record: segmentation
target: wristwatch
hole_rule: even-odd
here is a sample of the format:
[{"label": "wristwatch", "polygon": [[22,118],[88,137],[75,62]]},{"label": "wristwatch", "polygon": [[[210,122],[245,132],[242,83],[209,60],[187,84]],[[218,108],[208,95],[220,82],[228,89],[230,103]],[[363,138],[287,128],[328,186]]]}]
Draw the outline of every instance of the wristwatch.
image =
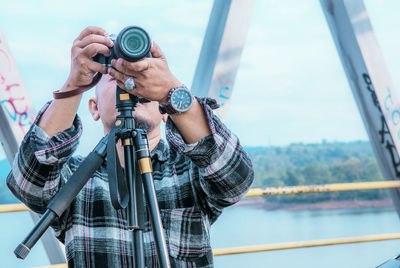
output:
[{"label": "wristwatch", "polygon": [[168,114],[180,114],[189,110],[193,103],[193,96],[189,89],[184,85],[177,87],[171,89],[168,94],[167,98],[167,102],[165,105],[161,104],[159,106],[160,113],[163,114],[167,113]]}]

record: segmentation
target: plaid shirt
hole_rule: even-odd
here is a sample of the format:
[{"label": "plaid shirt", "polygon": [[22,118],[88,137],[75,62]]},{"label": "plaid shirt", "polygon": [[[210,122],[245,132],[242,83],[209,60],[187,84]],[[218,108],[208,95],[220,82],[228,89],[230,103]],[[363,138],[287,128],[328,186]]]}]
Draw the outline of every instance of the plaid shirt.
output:
[{"label": "plaid shirt", "polygon": [[[253,180],[253,170],[251,162],[239,143],[238,139],[211,111],[218,106],[213,99],[198,98],[205,112],[212,135],[204,138],[195,144],[186,144],[171,119],[167,120],[166,135],[168,143],[161,141],[151,153],[155,188],[172,267],[213,267],[213,259],[210,243],[210,226],[218,217],[224,208],[238,202],[249,188]],[[111,204],[106,168],[104,163],[93,175],[74,200],[69,208],[53,226],[58,239],[65,244],[69,267],[133,267],[133,253],[131,235],[127,228],[125,209],[116,211]],[[50,138],[36,123],[48,105],[42,109],[24,140],[14,161],[12,169],[7,178],[7,185],[15,195],[30,208],[37,213],[44,213],[47,205],[84,159],[80,157],[71,157],[78,144],[82,129],[78,115],[70,128]],[[158,267],[155,245],[147,214],[144,232],[144,241],[145,259],[147,267]]]}]

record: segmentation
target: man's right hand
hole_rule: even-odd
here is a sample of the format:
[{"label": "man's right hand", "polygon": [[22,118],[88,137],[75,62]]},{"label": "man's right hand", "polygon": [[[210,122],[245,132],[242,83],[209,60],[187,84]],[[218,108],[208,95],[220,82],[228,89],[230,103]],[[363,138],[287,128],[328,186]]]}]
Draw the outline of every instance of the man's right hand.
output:
[{"label": "man's right hand", "polygon": [[[105,30],[97,27],[86,27],[74,42],[71,51],[71,67],[70,74],[66,82],[60,91],[65,91],[64,92],[76,89],[80,87],[89,85],[93,80],[94,73],[99,72],[104,74],[107,73],[107,68],[99,63],[93,61],[92,59],[96,54],[100,53],[106,56],[110,55],[109,48],[113,46],[113,42],[105,36],[106,34]],[[47,109],[42,115],[37,124],[40,127],[51,137],[57,133],[65,130],[71,127],[81,100],[82,94],[62,99],[54,99]]]},{"label": "man's right hand", "polygon": [[99,53],[105,56],[110,56],[109,48],[113,47],[113,42],[108,38],[104,36],[108,33],[103,29],[98,27],[86,27],[74,41],[71,51],[71,67],[70,74],[66,82],[61,91],[68,91],[80,87],[89,85],[93,79],[93,75],[97,72],[105,74],[107,73],[107,67],[93,61],[92,58]]}]

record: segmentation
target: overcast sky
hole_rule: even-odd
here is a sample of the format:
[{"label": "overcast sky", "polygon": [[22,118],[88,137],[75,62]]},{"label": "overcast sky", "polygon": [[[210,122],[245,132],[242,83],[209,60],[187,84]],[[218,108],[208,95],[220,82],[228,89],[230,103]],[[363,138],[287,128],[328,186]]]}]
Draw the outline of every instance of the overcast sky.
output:
[{"label": "overcast sky", "polygon": [[[236,79],[226,124],[240,137],[243,145],[250,146],[286,145],[295,142],[348,141],[368,139],[348,84],[320,5],[318,0],[257,0],[239,70]],[[0,0],[0,26],[37,111],[52,95],[52,91],[61,87],[69,74],[69,55],[72,42],[83,28],[90,25],[102,26],[110,33],[117,33],[126,25],[139,25],[147,30],[165,53],[174,74],[185,84],[191,85],[213,1],[163,1],[159,0],[145,1],[6,1]],[[400,88],[399,20],[400,2],[393,0],[369,0],[365,3],[396,89]],[[84,133],[78,153],[86,154],[102,136],[101,123],[93,123],[87,109],[87,100],[94,92],[86,92],[79,113],[84,122]]]}]

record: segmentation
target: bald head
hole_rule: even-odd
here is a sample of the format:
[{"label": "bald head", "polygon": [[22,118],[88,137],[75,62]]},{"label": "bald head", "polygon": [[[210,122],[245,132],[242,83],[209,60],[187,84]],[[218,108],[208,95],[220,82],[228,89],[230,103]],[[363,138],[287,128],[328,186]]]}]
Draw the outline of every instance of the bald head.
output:
[{"label": "bald head", "polygon": [[98,96],[99,96],[101,90],[102,91],[110,82],[114,84],[117,85],[114,78],[107,74],[103,74],[100,80],[97,84],[95,88],[95,95]]}]

